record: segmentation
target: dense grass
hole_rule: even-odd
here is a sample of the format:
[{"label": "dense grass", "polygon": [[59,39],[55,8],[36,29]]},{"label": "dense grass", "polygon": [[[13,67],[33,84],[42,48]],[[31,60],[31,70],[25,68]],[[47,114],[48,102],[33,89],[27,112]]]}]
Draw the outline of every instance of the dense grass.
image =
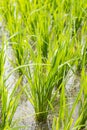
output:
[{"label": "dense grass", "polygon": [[[12,118],[16,110],[22,89],[23,88],[23,92],[27,95],[27,99],[31,102],[34,108],[35,112],[35,118],[37,122],[46,122],[48,114],[52,107],[52,103],[56,97],[56,93],[60,90],[60,105],[59,116],[58,118],[54,118],[52,130],[56,130],[60,129],[69,130],[73,123],[72,116],[76,106],[78,102],[82,100],[82,93],[84,90],[84,100],[81,107],[80,114],[81,116],[78,117],[77,121],[74,125],[73,129],[80,129],[81,125],[84,125],[87,117],[87,115],[85,115],[87,106],[86,98],[87,98],[86,88],[87,76],[86,72],[87,62],[87,32],[87,17],[86,13],[87,7],[86,0],[57,0],[52,1],[50,0],[46,0],[45,2],[42,0],[30,0],[32,1],[26,0],[5,0],[1,2],[0,14],[1,13],[3,21],[3,25],[6,32],[8,32],[8,37],[5,41],[3,38],[3,43],[0,43],[2,47],[0,51],[1,64],[0,71],[1,75],[0,80],[0,94],[3,88],[7,90],[4,84],[3,73],[5,56],[4,58],[4,45],[6,44],[12,47],[13,51],[13,55],[14,59],[8,58],[11,64],[14,68],[10,73],[5,80],[8,80],[8,78],[15,70],[19,75],[18,83],[14,88],[13,93],[17,92],[15,89],[21,84],[23,77],[25,77],[27,82],[25,85],[27,87],[20,87],[20,94],[16,97],[12,94],[10,98],[14,97],[17,102],[12,107],[16,107],[11,116],[11,121],[7,120],[7,124],[11,125]],[[79,71],[81,78],[81,87],[71,111],[69,116],[65,95],[66,95],[65,89],[66,77],[70,68],[75,74]],[[5,114],[6,108],[4,111],[3,105],[8,101],[2,102],[2,110]],[[55,97],[52,93],[55,87],[56,88]],[[77,70],[73,70],[73,66],[75,66]],[[3,128],[8,126],[4,123]],[[8,96],[6,91],[4,96]],[[4,118],[2,114],[2,120]],[[1,96],[4,97],[1,93]],[[3,55],[3,60],[2,58]]]}]

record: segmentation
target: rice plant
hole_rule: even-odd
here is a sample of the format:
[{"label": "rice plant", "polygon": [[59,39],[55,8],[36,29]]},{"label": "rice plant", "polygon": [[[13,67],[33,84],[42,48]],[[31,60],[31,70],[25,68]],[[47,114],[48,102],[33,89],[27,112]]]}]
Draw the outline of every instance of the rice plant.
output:
[{"label": "rice plant", "polygon": [[[5,28],[5,32],[6,31],[8,32],[8,36],[6,40],[7,43],[8,41],[9,46],[11,46],[13,50],[13,56],[14,60],[12,60],[12,59],[8,57],[9,60],[13,67],[16,67],[21,65],[27,63],[28,53],[28,51],[26,51],[27,47],[24,42],[25,40],[25,35],[23,34],[24,32],[24,28],[23,23],[21,18],[19,18],[19,15],[18,8],[15,1],[14,2],[9,0],[8,2],[8,0],[3,2],[2,3],[2,7],[3,7],[2,9]],[[20,76],[24,73],[23,72],[20,68],[18,71]],[[6,7],[6,11],[5,9]]]},{"label": "rice plant", "polygon": [[12,121],[13,117],[18,105],[22,90],[19,92],[20,93],[16,95],[16,92],[19,85],[21,81],[21,78],[19,79],[17,83],[16,83],[14,87],[10,93],[9,95],[8,85],[7,87],[6,85],[5,76],[4,71],[5,73],[5,65],[4,67],[5,63],[6,55],[5,56],[6,48],[6,44],[5,46],[3,42],[1,45],[0,52],[0,129],[2,130],[6,130],[12,128],[10,127],[14,127],[12,125]]},{"label": "rice plant", "polygon": [[[41,16],[38,16],[37,22],[39,23],[38,25],[36,38],[36,42],[34,43],[35,47],[35,52],[33,49],[33,45],[30,44],[28,45],[30,54],[31,67],[29,72],[29,76],[26,72],[25,74],[29,83],[29,88],[27,88],[26,93],[34,107],[36,115],[36,120],[40,122],[41,120],[42,122],[45,121],[46,123],[48,112],[50,108],[49,102],[51,102],[52,96],[52,91],[56,85],[57,84],[58,86],[56,87],[59,87],[61,83],[59,85],[58,81],[60,81],[64,76],[64,72],[67,72],[67,68],[70,68],[74,62],[74,61],[78,59],[78,56],[74,57],[74,53],[71,50],[74,43],[72,41],[72,44],[70,46],[69,39],[71,35],[69,34],[71,33],[67,34],[68,28],[65,32],[61,32],[65,30],[60,29],[62,30],[61,31],[60,35],[57,37],[56,35],[55,39],[51,40],[55,32],[53,31],[51,35],[48,32],[45,37],[43,36],[46,34],[42,33],[49,27],[49,21],[48,21],[43,17],[46,17],[48,15],[47,13],[44,15],[42,10],[41,9],[42,19]],[[62,37],[65,35],[69,37],[68,38],[67,40],[66,37]],[[44,22],[46,26],[45,28],[44,26]],[[45,39],[46,36],[48,36],[47,39]],[[54,26],[53,29],[54,31]],[[68,50],[68,54],[67,52]],[[65,70],[66,68],[66,71]]]},{"label": "rice plant", "polygon": [[80,124],[80,122],[82,118],[82,114],[79,116],[78,117],[74,123],[73,115],[76,107],[79,101],[80,99],[81,101],[82,93],[82,89],[80,89],[80,91],[77,96],[73,104],[71,110],[68,106],[70,105],[67,103],[67,100],[64,93],[66,93],[64,91],[64,87],[62,90],[60,102],[60,108],[58,113],[59,113],[57,118],[56,115],[53,119],[52,130],[63,130],[61,129],[66,130],[72,130],[70,129],[75,130],[76,130],[81,128],[82,124]]}]

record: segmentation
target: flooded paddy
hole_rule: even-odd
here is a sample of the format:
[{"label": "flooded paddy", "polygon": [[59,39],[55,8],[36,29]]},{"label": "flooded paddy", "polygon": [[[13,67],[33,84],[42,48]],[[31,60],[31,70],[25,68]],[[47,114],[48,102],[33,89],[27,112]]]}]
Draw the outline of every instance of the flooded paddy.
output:
[{"label": "flooded paddy", "polygon": [[[27,98],[25,94],[22,94],[19,105],[18,106],[13,119],[12,124],[15,123],[14,128],[19,128],[21,130],[52,130],[52,124],[54,116],[56,116],[57,117],[59,112],[60,106],[59,108],[60,93],[58,92],[56,96],[56,98],[53,104],[54,109],[54,113],[53,111],[49,111],[47,122],[48,123],[42,123],[44,122],[37,124],[35,121],[35,112],[33,107],[29,100],[27,100]],[[80,75],[78,74],[74,74],[72,70],[69,70],[68,74],[67,72],[66,80],[65,91],[67,103],[68,109],[69,110],[68,113],[69,114],[72,109],[74,103],[78,93],[80,89]],[[5,61],[5,76],[6,78],[9,74],[13,69],[13,68],[10,62],[8,61],[13,60],[15,61],[15,59],[12,47],[8,42],[9,46],[8,44],[7,47],[5,51],[6,58]],[[19,76],[18,73],[15,72],[11,74],[6,82],[7,87],[8,85],[8,90],[9,94],[9,96],[11,92],[14,87],[15,84]],[[77,119],[79,115],[79,111],[80,103],[78,103],[75,108],[72,118],[73,120],[73,124],[71,128],[71,130],[72,130],[73,126]],[[1,22],[0,24],[0,32],[1,30],[0,36],[0,40],[1,38],[2,39],[2,34],[5,32],[3,27]],[[8,33],[5,33],[4,35],[6,38],[7,40],[8,36]],[[25,78],[24,79],[22,83],[23,84],[25,84],[27,82]],[[75,66],[73,68],[75,71]],[[1,44],[2,40],[0,41],[0,42]],[[55,88],[54,91],[55,93]]]},{"label": "flooded paddy", "polygon": [[87,130],[87,113],[86,115],[87,107],[87,75],[86,71],[87,65],[87,31],[86,24],[87,26],[86,13],[86,9],[87,9],[85,1],[81,3],[79,7],[79,1],[65,1],[50,1],[46,0],[46,2],[42,1],[16,0],[18,1],[8,0],[1,2],[0,11],[1,15],[0,20],[0,129],[3,130],[60,130]]}]

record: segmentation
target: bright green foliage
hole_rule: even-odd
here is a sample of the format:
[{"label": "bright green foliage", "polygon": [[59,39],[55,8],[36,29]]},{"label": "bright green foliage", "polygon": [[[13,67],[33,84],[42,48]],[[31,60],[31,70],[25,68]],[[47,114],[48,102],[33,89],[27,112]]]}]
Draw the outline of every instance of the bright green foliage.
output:
[{"label": "bright green foliage", "polygon": [[[18,70],[20,75],[25,75],[27,82],[26,87],[24,90],[34,108],[35,112],[36,121],[41,122],[46,122],[49,110],[51,109],[50,106],[53,100],[52,92],[56,86],[57,91],[60,87],[61,89],[60,104],[60,108],[59,117],[54,119],[54,125],[57,123],[57,126],[54,126],[53,125],[54,129],[61,129],[61,121],[63,118],[62,124],[64,129],[67,130],[71,128],[72,124],[72,115],[76,105],[81,97],[82,88],[80,91],[74,104],[70,115],[66,122],[65,119],[66,111],[63,110],[66,108],[65,90],[65,86],[64,81],[69,69],[71,69],[74,73],[73,66],[76,66],[78,71],[79,70],[86,66],[87,62],[85,62],[87,58],[87,43],[86,45],[87,40],[86,36],[87,30],[87,17],[86,12],[87,8],[87,4],[86,0],[44,0],[3,0],[2,7],[1,11],[4,22],[5,28],[8,32],[9,36],[6,41],[12,47],[14,55],[14,60],[8,59],[12,64],[14,68],[10,74],[11,75],[14,71]],[[8,97],[8,91],[4,86],[3,93],[4,96],[4,92],[6,97]],[[3,75],[3,67],[0,71],[1,75]],[[4,64],[2,59],[2,64],[0,65],[2,68]],[[4,85],[1,81],[2,85],[1,90]],[[77,122],[79,122],[80,119],[78,118]],[[1,56],[3,54],[0,54],[0,58]],[[3,111],[3,114],[6,109]],[[3,79],[0,80],[3,81]],[[61,107],[64,106],[64,108]]]}]

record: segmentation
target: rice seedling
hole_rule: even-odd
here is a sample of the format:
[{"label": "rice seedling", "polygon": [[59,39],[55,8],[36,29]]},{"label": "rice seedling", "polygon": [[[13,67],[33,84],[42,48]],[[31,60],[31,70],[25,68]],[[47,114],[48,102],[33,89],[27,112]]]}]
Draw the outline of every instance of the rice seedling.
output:
[{"label": "rice seedling", "polygon": [[[78,117],[75,122],[74,122],[73,115],[74,112],[77,105],[79,101],[80,99],[81,101],[82,93],[82,89],[80,89],[80,91],[77,96],[73,104],[71,109],[69,108],[68,107],[69,103],[68,105],[66,98],[64,94],[64,87],[61,94],[60,104],[60,108],[58,114],[59,112],[58,117],[54,117],[53,119],[52,130],[63,130],[61,129],[66,130],[72,130],[70,129],[75,130],[82,128],[81,127],[81,126],[80,122],[82,118],[82,114],[79,116]],[[74,124],[72,123],[76,123]]]}]

